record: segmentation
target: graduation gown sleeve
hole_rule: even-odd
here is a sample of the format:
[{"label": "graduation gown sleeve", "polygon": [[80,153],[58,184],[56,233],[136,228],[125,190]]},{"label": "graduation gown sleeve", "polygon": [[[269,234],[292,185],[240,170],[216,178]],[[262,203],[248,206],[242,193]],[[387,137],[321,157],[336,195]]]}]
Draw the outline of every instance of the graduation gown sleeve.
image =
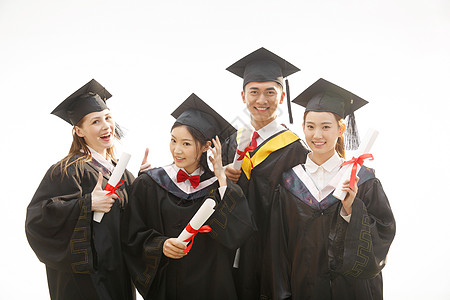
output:
[{"label": "graduation gown sleeve", "polygon": [[386,195],[378,178],[373,178],[364,183],[360,186],[352,207],[352,214],[350,223],[345,222],[340,215],[341,202],[336,212],[330,230],[331,251],[330,252],[330,266],[336,272],[350,277],[367,279],[372,278],[379,274],[385,265],[388,251],[395,235],[395,221]]},{"label": "graduation gown sleeve", "polygon": [[72,165],[68,170],[68,174],[62,177],[59,166],[55,168],[51,167],[47,172],[44,177],[27,209],[26,226],[26,233],[29,243],[41,262],[54,269],[61,271],[85,274],[93,272],[93,257],[91,245],[92,232],[90,224],[92,219],[91,204],[91,193],[98,178],[86,178],[83,183],[82,178],[84,171],[84,167],[76,168]]},{"label": "graduation gown sleeve", "polygon": [[211,226],[210,236],[229,249],[238,249],[256,229],[248,203],[240,187],[227,179],[227,188],[222,200],[218,199],[218,203],[215,208],[215,211],[206,223]]}]

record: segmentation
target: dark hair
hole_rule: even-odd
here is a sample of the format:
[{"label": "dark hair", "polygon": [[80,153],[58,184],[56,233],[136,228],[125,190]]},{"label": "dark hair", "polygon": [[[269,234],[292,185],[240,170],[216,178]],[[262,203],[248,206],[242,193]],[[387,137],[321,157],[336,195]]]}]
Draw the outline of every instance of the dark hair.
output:
[{"label": "dark hair", "polygon": [[[198,130],[191,126],[182,124],[177,122],[175,122],[171,129],[172,130],[175,128],[182,126],[185,126],[188,131],[192,136],[193,138],[196,143],[197,151],[201,146],[205,146],[206,144],[209,140]],[[207,160],[207,153],[206,151],[201,154],[199,164],[203,169],[206,173],[210,173],[214,174],[214,172],[210,170]]]},{"label": "dark hair", "polygon": [[[335,149],[337,153],[340,157],[345,159],[345,146],[344,139],[343,135],[341,136],[339,136],[336,143]],[[343,126],[345,126],[345,122],[343,118],[342,118],[338,115],[334,113],[332,113],[334,116],[338,124],[339,129],[340,128]],[[305,122],[306,118],[306,116],[309,111],[306,111],[304,114],[303,122]]]}]

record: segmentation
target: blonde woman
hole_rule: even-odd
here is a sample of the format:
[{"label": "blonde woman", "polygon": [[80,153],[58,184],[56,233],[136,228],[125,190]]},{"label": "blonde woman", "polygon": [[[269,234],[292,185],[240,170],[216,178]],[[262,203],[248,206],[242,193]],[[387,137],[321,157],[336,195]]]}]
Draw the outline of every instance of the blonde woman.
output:
[{"label": "blonde woman", "polygon": [[[122,178],[124,182],[113,194],[103,190],[115,166],[114,141],[118,138],[117,129],[112,115],[105,102],[111,95],[106,89],[93,79],[66,99],[52,112],[73,126],[73,141],[68,155],[48,170],[31,201],[27,209],[26,226],[26,234],[30,245],[41,262],[45,264],[50,295],[51,299],[103,299],[134,299],[134,291],[126,268],[123,262],[120,241],[120,219],[128,198],[128,187],[134,179],[131,173],[126,171]],[[105,213],[101,223],[93,222],[93,212]]]}]

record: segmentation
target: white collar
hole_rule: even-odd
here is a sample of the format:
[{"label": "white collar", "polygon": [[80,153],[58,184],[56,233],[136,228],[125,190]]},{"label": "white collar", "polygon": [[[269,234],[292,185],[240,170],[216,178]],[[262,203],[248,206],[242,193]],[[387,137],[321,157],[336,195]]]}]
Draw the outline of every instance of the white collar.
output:
[{"label": "white collar", "polygon": [[86,145],[87,147],[90,151],[93,158],[112,173],[113,169],[114,171],[114,166],[109,158],[107,159],[106,159],[100,154],[92,148],[87,145]]},{"label": "white collar", "polygon": [[[293,170],[298,177],[305,185],[314,197],[319,202],[326,198],[328,195],[334,191],[338,184],[345,171],[345,168],[340,168],[332,179],[320,190],[319,190],[310,176],[308,172],[312,173],[317,171],[319,167],[318,165],[311,161],[310,162],[310,166],[315,167],[313,172],[308,169],[307,164],[309,159],[309,155],[306,162],[304,166],[307,171],[304,170],[301,164],[294,167]],[[335,168],[339,168],[344,160],[335,153],[327,162],[327,168],[332,168],[329,170],[334,170]],[[325,162],[322,167],[324,167]]]},{"label": "white collar", "polygon": [[285,127],[277,122],[277,119],[275,119],[268,124],[258,130],[257,131],[260,137],[263,141],[269,138],[275,134],[286,129]]},{"label": "white collar", "polygon": [[[184,192],[188,194],[190,194],[200,190],[210,185],[216,181],[217,179],[215,176],[208,179],[200,182],[198,186],[194,189],[188,180],[183,182],[177,182],[177,175],[180,168],[178,168],[173,162],[173,164],[166,166],[162,167],[165,171],[174,184],[175,184]],[[199,168],[195,170],[192,174],[189,174],[190,176],[195,175],[199,175],[201,176],[204,172],[204,171],[200,166]],[[183,167],[182,170],[186,172],[188,174],[184,169]]]},{"label": "white collar", "polygon": [[310,173],[315,173],[321,166],[326,172],[331,172],[337,168],[339,168],[341,164],[345,161],[341,158],[339,156],[335,151],[332,157],[329,158],[326,162],[319,166],[315,162],[314,163],[310,157],[314,153],[309,153],[306,160],[305,165],[306,170]]}]

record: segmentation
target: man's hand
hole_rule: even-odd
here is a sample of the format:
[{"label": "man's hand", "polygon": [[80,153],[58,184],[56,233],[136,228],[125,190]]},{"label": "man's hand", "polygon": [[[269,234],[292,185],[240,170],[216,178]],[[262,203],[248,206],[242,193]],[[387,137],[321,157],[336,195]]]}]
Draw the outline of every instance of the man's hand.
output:
[{"label": "man's hand", "polygon": [[226,177],[230,179],[232,182],[237,183],[237,181],[238,181],[242,171],[240,169],[238,170],[232,167],[232,164],[228,164],[230,165],[225,166],[225,173]]}]

